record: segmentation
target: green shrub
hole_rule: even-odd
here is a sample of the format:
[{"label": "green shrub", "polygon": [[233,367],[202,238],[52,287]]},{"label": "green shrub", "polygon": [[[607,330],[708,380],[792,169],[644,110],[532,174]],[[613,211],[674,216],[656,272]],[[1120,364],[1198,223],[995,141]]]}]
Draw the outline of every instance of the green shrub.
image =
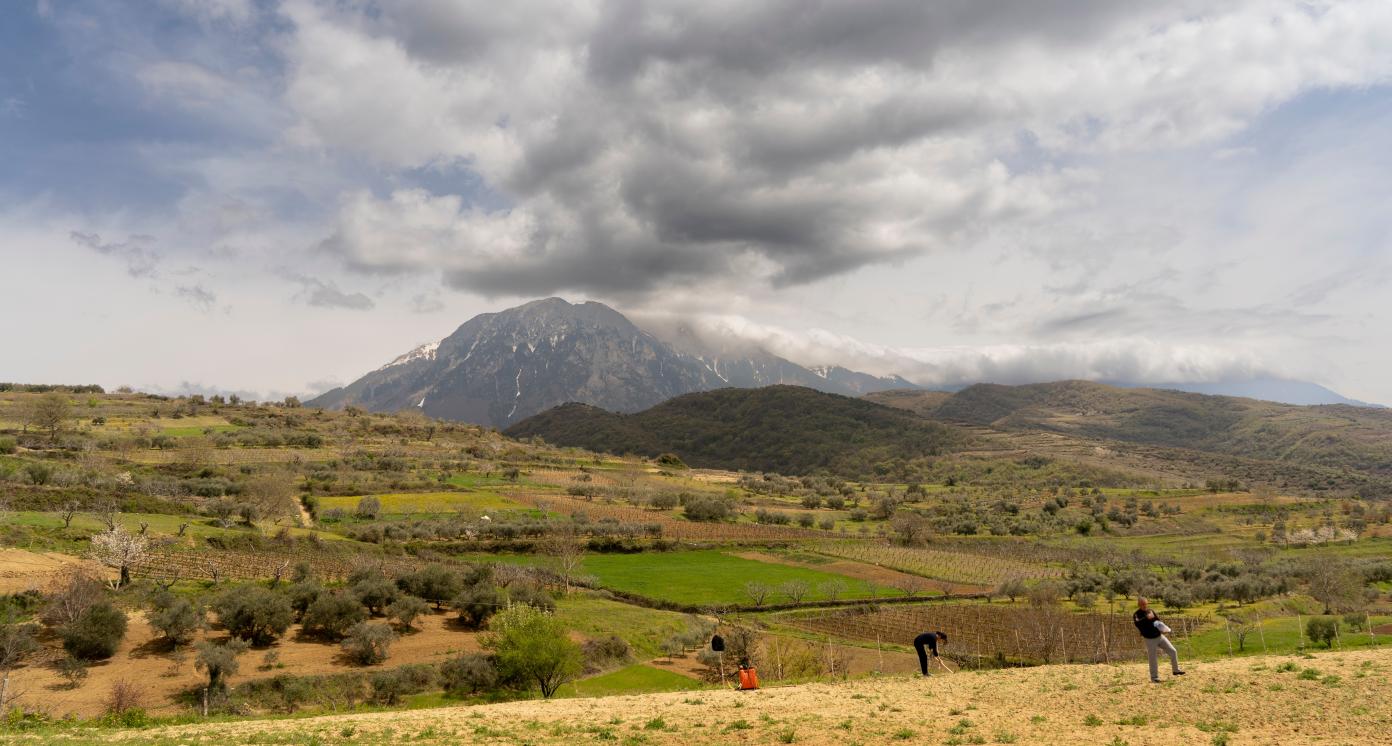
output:
[{"label": "green shrub", "polygon": [[583,670],[580,647],[570,639],[564,625],[552,615],[530,606],[520,605],[502,609],[490,622],[491,633],[483,639],[483,646],[495,654],[501,679],[523,687],[537,686],[543,698],[550,698],[558,688]]},{"label": "green shrub", "polygon": [[255,645],[266,645],[284,633],[292,621],[293,613],[288,599],[283,595],[258,586],[249,585],[235,588],[223,594],[214,601],[213,609],[222,625],[234,637],[246,639]]},{"label": "green shrub", "polygon": [[102,601],[90,606],[62,630],[63,647],[71,656],[87,660],[103,660],[111,657],[116,651],[127,629],[127,615],[108,602]]},{"label": "green shrub", "polygon": [[489,656],[479,653],[467,653],[448,660],[441,664],[439,672],[440,685],[448,692],[457,696],[476,694],[491,690],[498,685],[499,676],[495,661]]},{"label": "green shrub", "polygon": [[371,676],[372,698],[375,703],[388,706],[398,704],[403,696],[425,691],[433,686],[436,676],[433,668],[426,664],[414,664],[375,673]]},{"label": "green shrub", "polygon": [[1330,648],[1337,636],[1338,622],[1332,617],[1311,617],[1306,624],[1306,634],[1312,643],[1323,643]]},{"label": "green shrub", "polygon": [[361,580],[352,586],[352,591],[362,605],[366,607],[372,615],[381,615],[390,604],[396,600],[399,594],[397,586],[387,579],[379,577]]},{"label": "green shrub", "polygon": [[331,639],[342,638],[353,627],[367,618],[366,612],[362,605],[353,597],[343,593],[324,593],[310,605],[303,617],[302,624],[305,633]]},{"label": "green shrub", "polygon": [[17,448],[17,442],[15,438],[6,436],[4,437],[0,437],[0,454],[12,454],[16,452]]},{"label": "green shrub", "polygon": [[386,660],[391,643],[396,640],[397,636],[386,623],[359,622],[350,629],[342,643],[342,648],[349,659],[361,665],[377,665]]},{"label": "green shrub", "polygon": [[524,584],[507,588],[507,595],[508,603],[515,604],[529,605],[549,612],[555,610],[556,606],[554,598],[543,589],[535,585]]},{"label": "green shrub", "polygon": [[205,626],[205,611],[188,598],[178,597],[166,594],[156,600],[154,608],[149,616],[149,622],[152,628],[159,632],[174,646],[186,644],[192,640],[196,632]]},{"label": "green shrub", "polygon": [[668,452],[658,456],[655,460],[658,465],[670,467],[678,469],[687,469],[688,467],[680,457],[673,453]]},{"label": "green shrub", "polygon": [[410,629],[415,619],[429,612],[429,605],[423,600],[412,596],[406,595],[399,598],[388,606],[386,610],[388,617],[395,620],[405,629]]},{"label": "green shrub", "polygon": [[477,584],[466,588],[453,600],[452,605],[459,613],[460,622],[468,628],[477,629],[482,627],[498,610],[502,604],[503,598],[498,589],[490,584]]},{"label": "green shrub", "polygon": [[377,518],[381,511],[381,502],[379,498],[372,496],[365,496],[359,500],[355,513],[356,517],[367,519],[373,519]]},{"label": "green shrub", "polygon": [[402,576],[397,579],[398,586],[406,593],[418,597],[434,604],[438,610],[442,604],[455,598],[461,591],[462,583],[458,574],[449,568],[439,565],[429,565],[414,573]]},{"label": "green shrub", "polygon": [[311,578],[305,578],[289,586],[286,592],[289,598],[289,602],[296,619],[302,620],[306,611],[325,591],[319,583]]},{"label": "green shrub", "polygon": [[702,496],[693,496],[684,503],[683,514],[688,520],[703,522],[716,522],[723,521],[730,517],[731,507],[727,502],[718,498]]},{"label": "green shrub", "polygon": [[223,644],[206,641],[198,643],[197,648],[198,652],[195,661],[195,669],[206,673],[209,679],[209,689],[214,692],[225,691],[227,679],[236,674],[239,668],[237,656],[248,649],[249,645],[245,640],[234,638]]}]

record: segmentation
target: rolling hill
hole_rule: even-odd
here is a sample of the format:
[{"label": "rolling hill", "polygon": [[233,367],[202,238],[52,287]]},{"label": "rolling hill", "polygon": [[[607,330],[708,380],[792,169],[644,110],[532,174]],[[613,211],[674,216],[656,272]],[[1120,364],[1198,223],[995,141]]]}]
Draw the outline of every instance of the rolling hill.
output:
[{"label": "rolling hill", "polygon": [[969,439],[958,428],[927,420],[880,404],[793,386],[773,386],[756,389],[724,389],[681,396],[635,414],[621,414],[582,404],[567,404],[529,418],[504,431],[513,438],[541,437],[550,443],[616,453],[630,453],[652,456],[671,451],[693,466],[800,474],[825,471],[851,477],[871,473],[876,463],[936,456],[966,445]]},{"label": "rolling hill", "polygon": [[1083,381],[1011,386],[980,383],[946,397],[939,392],[879,392],[865,398],[939,421],[980,426],[1003,432],[1047,432],[1090,440],[1189,450],[1277,464],[1351,472],[1381,479],[1392,477],[1392,410],[1341,405],[1296,406],[1252,399],[1207,395],[1160,389],[1122,388]]}]

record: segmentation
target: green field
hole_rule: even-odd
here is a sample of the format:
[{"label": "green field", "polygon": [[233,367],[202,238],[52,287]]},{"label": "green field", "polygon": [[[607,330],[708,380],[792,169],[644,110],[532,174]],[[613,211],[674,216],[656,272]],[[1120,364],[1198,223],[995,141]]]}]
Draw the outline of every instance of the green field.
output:
[{"label": "green field", "polygon": [[[1258,629],[1246,637],[1244,655],[1259,655],[1265,652],[1280,654],[1295,653],[1302,649],[1325,650],[1324,644],[1312,645],[1302,634],[1297,617],[1291,616],[1263,620]],[[1227,657],[1230,649],[1237,655],[1238,639],[1230,634],[1228,628],[1220,620],[1214,627],[1176,642],[1182,655],[1189,655],[1205,658]],[[1371,635],[1366,631],[1352,631],[1340,621],[1339,640],[1335,645],[1336,649],[1364,648],[1392,644],[1392,635]],[[1373,627],[1392,621],[1392,617],[1372,615]],[[1300,621],[1308,622],[1311,617],[1305,616]]]},{"label": "green field", "polygon": [[643,664],[636,664],[618,670],[566,684],[557,694],[561,697],[596,697],[618,695],[694,690],[702,687],[701,683],[689,677]]},{"label": "green field", "polygon": [[222,432],[232,432],[242,429],[237,426],[228,424],[199,426],[194,425],[173,427],[167,427],[161,430],[160,434],[170,437],[196,437],[208,434]]},{"label": "green field", "polygon": [[[603,587],[651,598],[692,605],[751,605],[752,601],[745,591],[746,583],[757,582],[774,588],[766,603],[778,603],[786,601],[778,587],[790,581],[803,581],[811,586],[803,601],[825,600],[829,596],[821,584],[840,581],[844,588],[839,598],[860,598],[874,596],[870,583],[836,574],[808,568],[749,560],[712,550],[693,551],[662,553],[590,555],[584,560],[583,571],[597,577]],[[875,590],[879,596],[899,593],[880,586]]]},{"label": "green field", "polygon": [[692,624],[685,614],[636,606],[580,593],[571,596],[558,599],[556,615],[568,628],[593,639],[612,634],[616,635],[628,642],[639,659],[650,659],[662,654],[662,643],[672,636],[686,631]]},{"label": "green field", "polygon": [[[210,518],[198,515],[178,515],[139,513],[122,513],[117,516],[118,524],[133,532],[139,531],[142,523],[147,523],[149,533],[177,535],[180,526],[186,523],[185,536],[200,538],[241,533],[256,533],[253,529],[237,524],[225,529],[212,525]],[[8,522],[14,525],[48,530],[61,529],[63,525],[61,515],[55,512],[17,511],[8,516]],[[75,534],[91,534],[105,530],[105,526],[96,518],[89,514],[78,513],[72,520],[71,529]],[[346,537],[337,534],[294,527],[288,527],[290,534],[297,536],[313,533],[323,540],[338,541],[348,541]]]},{"label": "green field", "polygon": [[[494,492],[471,491],[467,492],[442,492],[396,493],[373,495],[381,501],[382,513],[403,515],[412,514],[450,513],[468,511],[524,510],[525,506]],[[354,512],[363,496],[328,496],[319,498],[320,510],[339,509],[350,514]]]}]

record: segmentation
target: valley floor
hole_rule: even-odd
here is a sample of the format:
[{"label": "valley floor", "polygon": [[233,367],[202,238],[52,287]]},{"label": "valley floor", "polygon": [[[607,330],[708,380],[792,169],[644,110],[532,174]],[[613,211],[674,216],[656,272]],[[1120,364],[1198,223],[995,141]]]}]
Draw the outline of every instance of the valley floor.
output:
[{"label": "valley floor", "polygon": [[768,689],[755,692],[713,691],[489,705],[278,720],[256,720],[167,727],[138,731],[75,731],[13,736],[13,742],[77,743],[102,742],[189,744],[274,743],[470,743],[525,744],[627,743],[634,744],[751,743],[865,744],[892,743],[966,744],[977,743],[1065,744],[1392,744],[1392,700],[1387,695],[1392,673],[1392,649],[1296,656],[1270,656],[1190,663],[1188,676],[1150,685],[1143,664],[1056,666],[934,676],[929,679],[900,676]]}]

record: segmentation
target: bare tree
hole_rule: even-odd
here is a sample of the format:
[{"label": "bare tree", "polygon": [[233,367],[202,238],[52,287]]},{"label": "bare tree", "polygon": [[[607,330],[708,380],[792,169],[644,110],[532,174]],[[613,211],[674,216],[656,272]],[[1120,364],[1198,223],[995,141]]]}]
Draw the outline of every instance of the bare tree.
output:
[{"label": "bare tree", "polygon": [[129,584],[131,568],[144,562],[148,555],[148,540],[143,534],[132,534],[119,525],[107,531],[93,536],[89,553],[92,558],[104,565],[119,570],[119,578],[114,588],[118,589]]},{"label": "bare tree", "polygon": [[298,515],[298,504],[292,482],[293,475],[284,473],[268,473],[255,477],[248,481],[243,490],[242,497],[248,503],[255,506],[259,514],[267,519],[276,520],[288,516]]},{"label": "bare tree", "polygon": [[767,584],[755,581],[749,581],[744,584],[744,591],[756,607],[763,606],[771,590]]},{"label": "bare tree", "polygon": [[10,672],[20,665],[27,656],[39,648],[34,638],[36,625],[15,623],[7,621],[0,625],[0,712],[7,711],[9,703],[20,695],[9,691]]},{"label": "bare tree", "polygon": [[51,392],[44,395],[34,402],[28,419],[38,427],[48,432],[50,441],[56,440],[56,436],[66,423],[70,416],[70,406],[66,397],[58,392]]},{"label": "bare tree", "polygon": [[1328,615],[1337,610],[1347,610],[1358,604],[1361,599],[1364,582],[1363,578],[1345,563],[1336,560],[1329,559],[1320,561],[1311,574],[1309,580],[1309,595],[1324,605],[1324,614]]},{"label": "bare tree", "polygon": [[895,587],[903,592],[906,596],[911,598],[915,596],[923,590],[925,584],[923,580],[914,576],[906,575],[894,583]]},{"label": "bare tree", "polygon": [[811,589],[810,585],[807,581],[799,580],[790,580],[781,585],[781,590],[787,596],[792,603],[800,603]]},{"label": "bare tree", "polygon": [[117,526],[117,520],[119,516],[119,509],[115,502],[111,500],[104,500],[95,506],[93,510],[94,517],[109,531],[114,530]]},{"label": "bare tree", "polygon": [[77,501],[71,500],[63,504],[60,514],[63,521],[65,530],[69,529],[72,521],[80,509],[80,505]]},{"label": "bare tree", "polygon": [[271,588],[276,588],[281,583],[285,573],[289,568],[291,564],[291,559],[285,559],[276,566],[271,584]]},{"label": "bare tree", "polygon": [[570,595],[575,578],[583,564],[586,548],[572,528],[556,533],[545,543],[544,550],[548,558],[548,563],[561,578],[565,588],[566,595]]},{"label": "bare tree", "polygon": [[846,591],[846,583],[840,579],[823,582],[819,585],[819,589],[830,601],[834,602],[838,600],[839,596]]}]

